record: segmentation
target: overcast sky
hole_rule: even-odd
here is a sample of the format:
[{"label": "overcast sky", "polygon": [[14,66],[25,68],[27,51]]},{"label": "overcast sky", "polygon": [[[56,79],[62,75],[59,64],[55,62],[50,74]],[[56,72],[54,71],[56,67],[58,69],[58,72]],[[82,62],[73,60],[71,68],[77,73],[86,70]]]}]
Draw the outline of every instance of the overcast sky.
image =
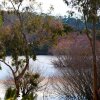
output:
[{"label": "overcast sky", "polygon": [[47,12],[51,4],[54,8],[54,12],[53,10],[52,14],[57,15],[65,15],[67,10],[69,10],[69,9],[65,3],[64,4],[63,0],[36,0],[37,2],[41,2],[42,3],[43,11],[46,12]]},{"label": "overcast sky", "polygon": [[52,11],[53,16],[54,15],[62,15],[60,16],[68,15],[67,12],[68,11],[75,11],[76,15],[74,15],[79,17],[82,15],[79,13],[73,8],[66,5],[63,0],[36,0],[37,2],[41,2],[42,3],[42,7],[44,12],[47,12],[51,4],[54,8],[54,11]]},{"label": "overcast sky", "polygon": [[[42,4],[42,12],[46,13],[49,12],[48,10],[49,10],[50,6],[52,5],[54,9],[52,12],[52,14],[57,16],[64,16],[64,15],[69,15],[66,13],[67,11],[72,10],[72,11],[74,10],[76,14],[78,14],[78,16],[80,16],[80,14],[79,13],[77,13],[77,11],[76,12],[74,8],[71,8],[69,7],[63,2],[63,0],[35,0],[37,2]],[[23,5],[27,5],[29,0],[24,0],[25,2],[23,3]],[[4,1],[4,0],[0,0],[0,2]],[[6,0],[5,0],[6,1]]]}]

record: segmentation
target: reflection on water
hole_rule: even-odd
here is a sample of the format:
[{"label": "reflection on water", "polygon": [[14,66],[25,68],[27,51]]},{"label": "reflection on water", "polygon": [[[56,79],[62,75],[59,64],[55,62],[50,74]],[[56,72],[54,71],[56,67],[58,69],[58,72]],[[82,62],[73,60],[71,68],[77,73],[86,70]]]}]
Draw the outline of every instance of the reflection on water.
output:
[{"label": "reflection on water", "polygon": [[30,67],[36,71],[41,73],[43,76],[48,77],[46,76],[51,76],[56,74],[56,71],[54,67],[53,66],[52,61],[56,58],[53,56],[37,56],[37,60],[35,61],[34,62],[31,58],[30,61]]},{"label": "reflection on water", "polygon": [[[35,71],[40,73],[44,76],[46,77],[54,75],[56,75],[56,71],[53,66],[52,63],[53,59],[55,59],[55,57],[53,56],[37,56],[37,60],[35,61],[34,62],[31,58],[30,61],[30,68]],[[6,66],[2,63],[0,63],[2,68],[2,70],[0,72],[0,80],[4,80],[8,79],[9,75],[11,75],[11,73],[8,67]],[[3,97],[4,99],[4,95],[7,87],[5,87],[5,86],[1,81],[0,84],[0,96],[1,100],[4,100]],[[44,98],[44,99],[45,100],[47,100],[47,99],[45,99],[46,98],[48,97],[45,97],[42,95],[44,94],[42,92],[38,92],[38,100],[43,100],[43,98],[44,97]],[[6,60],[6,62],[10,64],[11,60],[11,57],[7,57]],[[49,96],[48,98],[48,100],[56,100],[60,100],[58,99],[54,99],[54,98],[53,94],[50,98]],[[23,58],[22,56],[21,58]]]}]

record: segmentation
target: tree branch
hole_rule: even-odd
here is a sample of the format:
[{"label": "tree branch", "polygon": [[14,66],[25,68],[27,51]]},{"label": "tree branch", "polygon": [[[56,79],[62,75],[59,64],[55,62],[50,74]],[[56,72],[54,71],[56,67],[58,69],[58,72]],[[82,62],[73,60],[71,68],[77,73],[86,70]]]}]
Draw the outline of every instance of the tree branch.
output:
[{"label": "tree branch", "polygon": [[22,77],[29,66],[29,61],[28,61],[25,66],[21,73],[17,76],[17,79],[22,78]]},{"label": "tree branch", "polygon": [[9,0],[11,3],[15,11],[17,11],[12,1],[13,0]]},{"label": "tree branch", "polygon": [[2,60],[0,60],[0,62],[1,62],[8,66],[10,69],[15,79],[15,76],[16,78],[14,71],[11,66],[4,61]]},{"label": "tree branch", "polygon": [[17,9],[19,12],[19,9],[23,1],[24,0],[22,0],[18,6],[18,9]]}]

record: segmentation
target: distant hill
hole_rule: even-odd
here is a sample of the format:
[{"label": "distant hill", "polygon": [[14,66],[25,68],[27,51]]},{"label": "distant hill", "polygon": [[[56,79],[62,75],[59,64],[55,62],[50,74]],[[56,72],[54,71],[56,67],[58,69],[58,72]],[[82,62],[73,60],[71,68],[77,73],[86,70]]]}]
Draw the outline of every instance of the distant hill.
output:
[{"label": "distant hill", "polygon": [[[72,18],[62,17],[62,22],[65,24],[67,24],[75,29],[75,30],[80,31],[84,29],[85,27],[85,25],[83,21],[79,19]],[[89,29],[92,29],[92,25],[93,24],[89,23],[87,25]],[[100,30],[100,21],[96,26],[97,29]]]},{"label": "distant hill", "polygon": [[81,30],[85,28],[83,27],[85,27],[83,22],[82,21],[78,19],[78,20],[74,18],[63,18],[62,21],[64,24],[67,24],[77,30]]}]

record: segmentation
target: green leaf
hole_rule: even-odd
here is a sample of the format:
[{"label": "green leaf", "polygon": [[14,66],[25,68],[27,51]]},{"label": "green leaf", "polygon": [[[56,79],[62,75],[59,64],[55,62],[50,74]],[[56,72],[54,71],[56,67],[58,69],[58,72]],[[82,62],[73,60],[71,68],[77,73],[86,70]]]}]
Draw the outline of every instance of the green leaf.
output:
[{"label": "green leaf", "polygon": [[2,26],[3,20],[2,15],[0,15],[0,28]]},{"label": "green leaf", "polygon": [[36,57],[35,53],[32,57],[32,58],[35,62],[36,59]]},{"label": "green leaf", "polygon": [[0,70],[2,70],[1,64],[0,66]]}]

